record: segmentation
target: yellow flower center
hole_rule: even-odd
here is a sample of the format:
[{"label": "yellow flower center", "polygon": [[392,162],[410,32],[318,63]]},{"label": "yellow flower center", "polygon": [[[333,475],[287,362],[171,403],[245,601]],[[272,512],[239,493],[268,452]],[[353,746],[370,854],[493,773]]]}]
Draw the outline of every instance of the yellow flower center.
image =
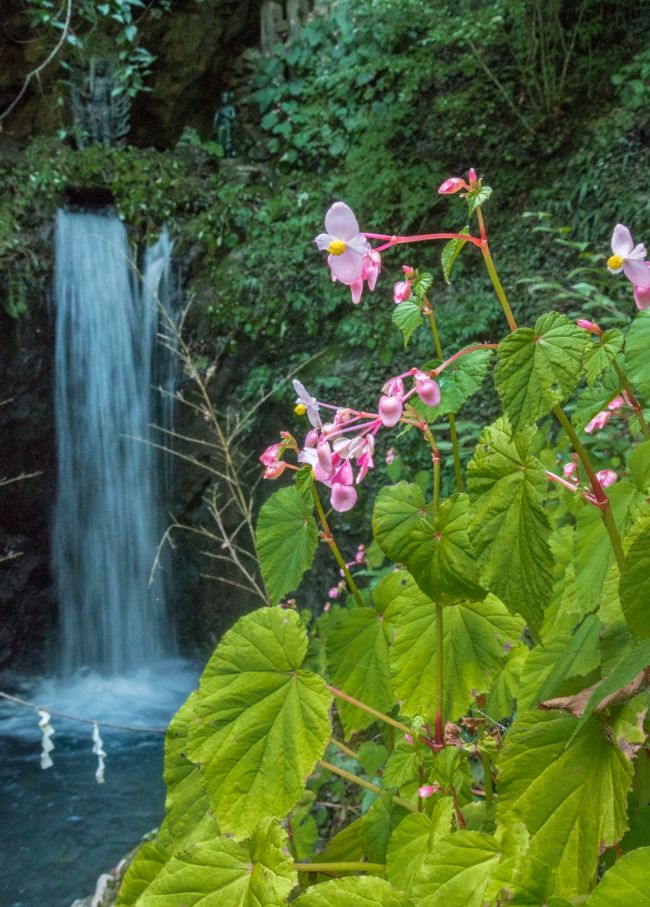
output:
[{"label": "yellow flower center", "polygon": [[623,265],[623,260],[620,256],[616,255],[612,255],[607,262],[607,267],[613,270],[620,269]]},{"label": "yellow flower center", "polygon": [[336,239],[331,242],[327,248],[327,251],[334,256],[338,256],[342,254],[346,249],[346,245],[344,241]]},{"label": "yellow flower center", "polygon": [[299,403],[295,406],[294,410],[295,414],[299,416],[304,416],[307,411],[306,407],[303,403]]}]

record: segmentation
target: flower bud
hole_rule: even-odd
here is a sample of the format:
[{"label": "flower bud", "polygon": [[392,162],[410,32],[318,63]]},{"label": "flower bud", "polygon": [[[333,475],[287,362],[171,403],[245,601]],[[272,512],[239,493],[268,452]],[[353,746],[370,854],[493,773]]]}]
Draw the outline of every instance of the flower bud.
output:
[{"label": "flower bud", "polygon": [[441,393],[439,386],[434,380],[424,373],[418,372],[415,377],[415,383],[416,391],[421,400],[427,405],[431,407],[435,407],[440,403]]},{"label": "flower bud", "polygon": [[402,415],[403,409],[403,405],[401,399],[395,396],[381,396],[379,403],[379,415],[384,426],[388,428],[395,426],[399,421]]}]

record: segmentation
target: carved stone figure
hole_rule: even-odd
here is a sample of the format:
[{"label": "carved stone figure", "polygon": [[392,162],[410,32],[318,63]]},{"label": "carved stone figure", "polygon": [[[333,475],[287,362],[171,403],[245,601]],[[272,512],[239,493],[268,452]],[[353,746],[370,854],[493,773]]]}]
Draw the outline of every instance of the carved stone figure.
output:
[{"label": "carved stone figure", "polygon": [[213,121],[213,131],[214,137],[223,150],[224,157],[235,157],[236,155],[233,144],[233,124],[236,117],[236,112],[232,102],[232,96],[230,92],[224,91],[221,96],[221,105],[216,112]]},{"label": "carved stone figure", "polygon": [[129,97],[125,91],[116,92],[111,66],[106,60],[93,58],[87,74],[78,74],[72,80],[71,86],[72,104],[76,141],[79,149],[92,145],[100,145],[107,148],[114,145],[120,148],[124,144],[123,140],[128,131]]},{"label": "carved stone figure", "polygon": [[287,35],[287,22],[285,18],[283,4],[275,0],[263,0],[260,13],[260,44],[263,55],[271,56],[274,46],[278,43],[283,43]]}]

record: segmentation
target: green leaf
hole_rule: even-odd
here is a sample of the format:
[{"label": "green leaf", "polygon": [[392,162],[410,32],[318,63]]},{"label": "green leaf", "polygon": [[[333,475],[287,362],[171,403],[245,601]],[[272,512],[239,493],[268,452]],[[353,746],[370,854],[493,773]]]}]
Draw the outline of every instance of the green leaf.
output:
[{"label": "green leaf", "polygon": [[650,665],[650,641],[644,640],[633,647],[632,651],[626,651],[603,680],[596,687],[590,697],[584,709],[579,725],[580,727],[601,701],[624,687],[642,671]]},{"label": "green leaf", "polygon": [[419,520],[412,529],[408,541],[409,554],[406,562],[418,585],[432,598],[440,602],[450,602],[462,599],[483,599],[487,592],[480,586],[475,556],[469,537],[469,500],[466,494],[454,494],[440,505],[437,515],[432,519],[428,516]]},{"label": "green leaf", "polygon": [[479,832],[462,830],[438,839],[435,849],[423,857],[412,887],[412,897],[419,907],[446,907],[457,904],[467,907],[482,907],[484,893],[492,871],[496,868],[501,856],[501,847],[494,837]]},{"label": "green leaf", "polygon": [[620,839],[626,827],[626,801],[632,778],[632,764],[607,740],[607,729],[601,722],[590,718],[571,740],[578,719],[554,713],[532,712],[518,718],[508,732],[505,745],[498,762],[499,778],[498,821],[507,825],[513,821],[524,822],[530,835],[529,855],[556,869],[555,895],[569,896],[586,892],[595,879],[601,847],[611,845]]},{"label": "green leaf", "polygon": [[165,866],[171,855],[171,843],[168,838],[165,842],[154,841],[144,843],[139,849],[133,861],[127,870],[121,882],[117,902],[117,907],[135,907],[143,902],[139,900],[160,873]]},{"label": "green leaf", "polygon": [[265,608],[244,616],[224,636],[202,675],[193,722],[190,728],[190,757],[199,763],[222,832],[242,836],[250,834],[259,819],[269,816],[284,817],[301,797],[305,781],[323,752],[330,736],[328,709],[332,700],[321,677],[300,668],[306,653],[307,640],[297,612],[276,608]]},{"label": "green leaf", "polygon": [[311,466],[306,465],[297,470],[294,474],[293,480],[296,487],[304,497],[311,509],[313,500],[312,495],[312,489],[314,482],[313,470]]},{"label": "green leaf", "polygon": [[616,328],[605,331],[594,343],[593,339],[587,348],[584,362],[584,366],[588,384],[592,386],[604,371],[611,366],[611,363],[622,350],[624,339],[622,332]]},{"label": "green leaf", "polygon": [[488,186],[481,186],[481,187],[470,191],[467,196],[467,200],[469,215],[473,215],[478,207],[480,207],[488,201],[492,194],[492,189]]},{"label": "green leaf", "polygon": [[646,400],[646,402],[650,402],[650,369],[648,365],[648,351],[650,347],[650,313],[643,311],[638,314],[627,332],[626,339],[626,365],[627,377],[631,381],[633,388],[639,392]]},{"label": "green leaf", "polygon": [[370,740],[366,740],[357,748],[357,754],[359,761],[367,775],[371,778],[382,768],[385,763],[388,756],[388,749],[382,744],[378,744]]},{"label": "green leaf", "polygon": [[305,571],[311,566],[318,542],[318,532],[311,505],[295,486],[291,486],[274,493],[264,504],[260,510],[256,531],[257,549],[262,573],[272,604],[277,604],[283,596],[297,587]]},{"label": "green leaf", "polygon": [[441,391],[441,399],[439,404],[436,408],[427,407],[418,397],[412,398],[410,402],[420,416],[430,423],[432,423],[450,413],[457,414],[467,400],[481,388],[488,372],[494,356],[493,349],[478,349],[459,358],[442,371],[436,379]]},{"label": "green leaf", "polygon": [[426,516],[428,511],[423,492],[417,485],[401,482],[397,484],[382,488],[376,498],[372,521],[374,535],[377,543],[387,557],[397,563],[405,563],[413,547],[410,537],[412,531],[422,518]]},{"label": "green leaf", "polygon": [[[479,692],[487,692],[492,679],[501,666],[509,646],[517,640],[523,628],[523,620],[511,615],[500,601],[489,595],[483,602],[463,602],[445,607],[443,611],[443,633],[445,657],[444,712],[446,720],[453,720],[464,714]],[[420,590],[406,571],[400,571],[385,578],[381,583],[382,594],[392,599],[386,614],[394,628],[390,655],[394,687],[403,713],[412,717],[420,715],[429,720],[433,720],[436,691],[436,611],[434,602]]]},{"label": "green leaf", "polygon": [[[382,712],[391,712],[395,700],[391,685],[387,630],[383,617],[373,608],[355,608],[342,613],[336,627],[328,639],[328,650],[334,686]],[[337,700],[337,709],[344,725],[346,740],[351,733],[368,727],[376,720],[366,712],[342,700]]]},{"label": "green leaf", "polygon": [[178,850],[190,843],[195,843],[220,834],[218,823],[211,813],[209,798],[205,782],[198,767],[192,762],[187,753],[189,726],[193,716],[199,692],[194,691],[172,719],[167,730],[165,746],[164,780],[167,788],[166,803],[166,822],[174,841],[174,850]]},{"label": "green leaf", "polygon": [[[441,262],[443,271],[443,275],[446,283],[450,285],[450,278],[452,267],[467,241],[459,239],[452,239],[444,245],[441,257]],[[470,231],[468,225],[458,232],[464,235],[468,235]]]},{"label": "green leaf", "polygon": [[381,905],[381,907],[413,907],[412,902],[403,894],[397,891],[385,880],[371,876],[361,876],[334,880],[313,886],[300,896],[294,903],[296,907],[351,907],[371,907],[371,905]]},{"label": "green leaf", "polygon": [[495,374],[496,385],[507,415],[514,431],[519,431],[549,413],[554,406],[562,402],[578,385],[582,371],[583,358],[590,342],[588,335],[566,316],[555,312],[550,312],[539,318],[534,329],[520,328],[505,338],[499,346],[497,367]]},{"label": "green leaf", "polygon": [[392,835],[388,845],[386,873],[387,880],[397,888],[404,891],[407,895],[411,895],[414,880],[424,857],[434,850],[440,837],[450,832],[454,809],[452,797],[445,797],[437,800],[430,817],[422,813],[412,813],[406,816]]},{"label": "green leaf", "polygon": [[138,901],[137,907],[236,907],[275,907],[286,902],[290,892],[297,882],[297,875],[288,852],[287,834],[272,820],[261,821],[253,833],[251,840],[239,843],[232,839],[221,837],[192,846],[176,855],[168,862]]},{"label": "green leaf", "polygon": [[637,445],[630,453],[628,459],[628,463],[631,479],[641,491],[645,493],[650,491],[650,439]]},{"label": "green leaf", "polygon": [[396,305],[393,311],[392,318],[393,322],[403,334],[404,342],[404,346],[406,347],[412,335],[422,323],[420,306],[407,300]]},{"label": "green leaf", "polygon": [[469,494],[472,504],[471,538],[481,571],[481,582],[500,598],[510,610],[520,612],[532,629],[539,627],[552,590],[552,571],[553,561],[548,541],[551,529],[548,519],[541,505],[546,496],[547,482],[543,465],[528,452],[534,433],[533,428],[512,437],[507,420],[502,418],[484,430],[467,469]]},{"label": "green leaf", "polygon": [[650,515],[645,515],[632,543],[627,552],[621,573],[619,587],[620,600],[623,613],[628,624],[637,637],[650,638]]},{"label": "green leaf", "polygon": [[643,847],[624,855],[606,872],[598,885],[587,900],[586,907],[614,907],[614,905],[630,905],[630,907],[650,907],[650,847]]},{"label": "green leaf", "polygon": [[578,676],[583,676],[598,666],[600,662],[600,654],[599,645],[602,626],[601,622],[595,614],[589,614],[569,638],[568,643],[561,653],[556,655],[552,668],[536,695],[536,701],[545,700],[553,695],[566,679]]},{"label": "green leaf", "polygon": [[613,369],[608,369],[594,386],[582,390],[577,397],[575,410],[572,415],[571,422],[577,431],[582,431],[598,412],[604,410],[607,406],[620,392],[620,385],[618,377]]},{"label": "green leaf", "polygon": [[[575,544],[575,557],[576,587],[578,598],[584,608],[590,608],[600,601],[603,584],[608,571],[615,559],[609,535],[603,523],[599,509],[585,503],[578,514],[576,523]],[[624,536],[628,528],[638,515],[638,511],[644,500],[644,496],[635,485],[623,479],[607,489],[615,523],[620,534]]]},{"label": "green leaf", "polygon": [[548,897],[553,888],[554,876],[553,870],[539,860],[525,855],[518,855],[501,861],[492,874],[486,893],[486,902],[507,905],[511,907],[537,907],[548,904]]},{"label": "green leaf", "polygon": [[387,847],[393,831],[397,828],[404,818],[411,814],[407,809],[395,803],[390,793],[384,793],[372,805],[363,819],[361,830],[361,839],[371,862],[384,863],[386,859]]}]

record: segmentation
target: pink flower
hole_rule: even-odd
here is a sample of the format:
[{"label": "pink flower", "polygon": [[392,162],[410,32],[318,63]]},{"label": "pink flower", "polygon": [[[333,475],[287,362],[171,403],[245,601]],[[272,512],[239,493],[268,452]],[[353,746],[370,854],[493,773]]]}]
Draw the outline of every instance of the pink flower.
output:
[{"label": "pink flower", "polygon": [[287,464],[285,461],[278,461],[268,464],[266,467],[263,474],[263,478],[268,479],[277,479],[285,471]]},{"label": "pink flower", "polygon": [[612,400],[608,405],[607,410],[614,411],[626,405],[625,399],[620,395]]},{"label": "pink flower", "polygon": [[436,783],[434,784],[420,786],[417,791],[419,798],[425,799],[442,790],[439,784]]},{"label": "pink flower", "polygon": [[300,381],[293,379],[293,387],[297,394],[296,404],[298,409],[302,408],[300,411],[307,414],[309,420],[314,428],[320,428],[322,423],[318,413],[319,409],[319,405],[316,399],[310,395]]},{"label": "pink flower", "polygon": [[610,469],[605,469],[597,472],[596,475],[602,487],[605,488],[611,485],[616,482],[618,478],[618,474],[614,470]]},{"label": "pink flower", "polygon": [[367,281],[368,289],[372,292],[375,287],[377,279],[381,270],[381,257],[379,252],[372,250],[364,255],[362,262],[362,273],[359,280],[350,285],[353,303],[357,305],[360,301],[363,293],[364,281]]},{"label": "pink flower", "polygon": [[406,280],[404,281],[396,282],[393,287],[393,300],[395,304],[399,304],[404,301],[408,300],[412,294],[412,286],[411,281]]},{"label": "pink flower", "polygon": [[333,509],[339,512],[345,512],[353,508],[357,500],[357,493],[354,487],[340,483],[333,483],[330,500]]},{"label": "pink flower", "polygon": [[410,745],[414,745],[414,739],[412,735],[405,732],[404,736],[405,742],[409,744]]},{"label": "pink flower", "polygon": [[587,434],[591,434],[594,430],[598,429],[599,430],[605,427],[611,418],[611,412],[606,410],[598,412],[596,415],[587,425],[584,430]]},{"label": "pink flower", "polygon": [[595,322],[584,319],[579,319],[576,321],[576,325],[591,333],[598,335],[602,335],[602,330]]},{"label": "pink flower", "polygon": [[[640,285],[633,281],[634,285],[633,290],[635,303],[638,309],[642,311],[650,307],[650,287]],[[650,268],[650,261],[645,263],[646,268]]]},{"label": "pink flower", "polygon": [[442,183],[438,190],[438,194],[454,194],[463,189],[469,191],[477,185],[478,180],[474,168],[470,168],[468,172],[468,177],[469,183],[462,178],[454,177],[449,178]]},{"label": "pink flower", "polygon": [[395,452],[393,448],[389,448],[386,452],[385,458],[385,462],[388,466],[389,465],[394,461],[395,456]]},{"label": "pink flower", "polygon": [[431,407],[435,407],[440,403],[441,395],[440,386],[430,376],[425,373],[417,371],[415,375],[415,382],[416,392],[422,401],[427,405]]},{"label": "pink flower", "polygon": [[325,219],[326,232],[318,235],[315,240],[318,249],[329,253],[327,261],[333,278],[349,286],[353,285],[362,280],[364,256],[371,251],[369,243],[360,232],[357,220],[351,209],[344,202],[335,202],[327,212]]},{"label": "pink flower", "polygon": [[339,588],[338,586],[334,586],[329,589],[328,593],[328,597],[331,598],[337,598],[339,593]]},{"label": "pink flower", "polygon": [[413,280],[415,276],[415,270],[410,266],[406,265],[402,265],[403,272],[408,280]]},{"label": "pink flower", "polygon": [[273,444],[266,448],[259,458],[260,461],[263,465],[268,466],[278,462],[279,454],[283,446],[280,442]]},{"label": "pink flower", "polygon": [[577,469],[577,464],[575,460],[573,460],[563,466],[563,474],[565,478],[569,478],[575,474]]},{"label": "pink flower", "polygon": [[607,266],[611,273],[619,273],[623,271],[630,281],[641,289],[650,288],[650,272],[645,266],[644,261],[646,254],[646,247],[642,244],[635,245],[628,227],[618,223],[614,229],[611,242],[612,254],[607,262]]},{"label": "pink flower", "polygon": [[354,559],[357,564],[361,564],[365,562],[366,549],[364,544],[360,544],[357,549]]},{"label": "pink flower", "polygon": [[403,411],[403,406],[401,398],[396,396],[390,396],[382,395],[379,402],[378,412],[383,425],[389,428],[394,426],[400,421]]}]

